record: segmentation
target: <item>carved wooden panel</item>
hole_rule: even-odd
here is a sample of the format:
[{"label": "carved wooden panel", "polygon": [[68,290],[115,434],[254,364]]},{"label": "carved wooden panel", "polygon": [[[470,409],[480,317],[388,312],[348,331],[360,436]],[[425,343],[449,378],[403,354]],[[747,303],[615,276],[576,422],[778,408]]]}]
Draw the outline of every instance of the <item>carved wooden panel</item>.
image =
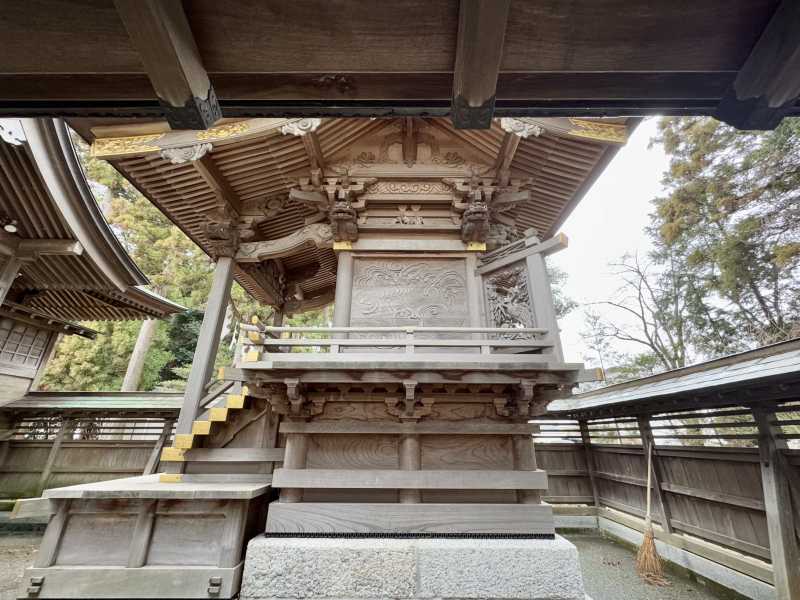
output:
[{"label": "carved wooden panel", "polygon": [[463,327],[469,324],[465,274],[465,261],[461,259],[432,259],[398,258],[389,259],[359,258],[355,260],[351,313],[351,326],[444,326]]},{"label": "carved wooden panel", "polygon": [[486,297],[488,318],[491,326],[512,328],[529,327],[536,327],[536,322],[530,296],[530,286],[525,262],[519,262],[486,274],[483,279],[484,289]]}]

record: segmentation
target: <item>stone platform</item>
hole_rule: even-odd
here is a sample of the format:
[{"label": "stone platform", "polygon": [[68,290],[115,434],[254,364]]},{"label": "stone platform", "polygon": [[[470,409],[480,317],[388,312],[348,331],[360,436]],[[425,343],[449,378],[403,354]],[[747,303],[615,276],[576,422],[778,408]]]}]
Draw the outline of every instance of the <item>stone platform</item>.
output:
[{"label": "stone platform", "polygon": [[585,596],[577,551],[574,545],[558,535],[553,539],[498,539],[270,538],[259,536],[251,540],[247,548],[241,591],[241,600],[314,599],[495,599],[584,600]]}]

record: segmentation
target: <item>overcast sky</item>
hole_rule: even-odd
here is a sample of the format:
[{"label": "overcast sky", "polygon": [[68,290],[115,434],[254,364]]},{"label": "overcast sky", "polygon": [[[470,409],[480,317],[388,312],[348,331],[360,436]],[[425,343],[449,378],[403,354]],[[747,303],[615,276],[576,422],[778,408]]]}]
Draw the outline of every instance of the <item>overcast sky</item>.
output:
[{"label": "overcast sky", "polygon": [[[608,266],[626,253],[639,252],[640,256],[646,255],[650,246],[643,229],[648,225],[652,199],[662,193],[661,178],[667,167],[667,160],[660,145],[648,150],[649,140],[656,134],[656,118],[643,121],[578,205],[560,230],[569,237],[569,247],[551,257],[551,263],[568,273],[568,280],[564,288],[565,294],[582,304],[609,299],[620,286],[620,281]],[[582,362],[588,351],[579,334],[584,328],[584,307],[580,306],[560,322],[565,358],[570,361]],[[616,350],[635,352],[637,347],[619,345]],[[599,312],[608,312],[606,308],[598,307]]]}]

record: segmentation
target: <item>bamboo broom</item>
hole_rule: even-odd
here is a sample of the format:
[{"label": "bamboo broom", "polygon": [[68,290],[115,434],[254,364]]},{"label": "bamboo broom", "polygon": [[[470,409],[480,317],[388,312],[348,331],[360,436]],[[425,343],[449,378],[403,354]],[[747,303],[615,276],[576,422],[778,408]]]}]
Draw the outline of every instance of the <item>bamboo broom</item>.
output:
[{"label": "bamboo broom", "polygon": [[651,491],[652,481],[652,441],[648,445],[647,464],[647,482],[645,528],[644,539],[638,551],[636,561],[636,569],[640,576],[648,583],[655,585],[670,585],[664,576],[663,566],[656,547],[651,515],[652,495]]}]

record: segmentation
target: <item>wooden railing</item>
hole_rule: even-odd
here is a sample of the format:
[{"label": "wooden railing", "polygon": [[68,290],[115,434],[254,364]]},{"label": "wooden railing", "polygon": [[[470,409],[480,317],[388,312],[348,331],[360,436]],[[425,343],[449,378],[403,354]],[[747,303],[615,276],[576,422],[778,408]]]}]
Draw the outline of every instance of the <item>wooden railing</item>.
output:
[{"label": "wooden railing", "polygon": [[[554,348],[554,341],[548,336],[549,330],[541,328],[489,328],[467,327],[274,327],[244,324],[240,325],[251,346],[259,346],[268,352],[290,352],[295,348],[305,348],[305,351],[339,353],[344,349],[396,349],[411,354],[418,352],[417,348],[446,348],[451,352],[465,352],[478,351],[483,354],[502,353],[544,353]],[[320,337],[291,337],[297,334],[311,334]]]}]

